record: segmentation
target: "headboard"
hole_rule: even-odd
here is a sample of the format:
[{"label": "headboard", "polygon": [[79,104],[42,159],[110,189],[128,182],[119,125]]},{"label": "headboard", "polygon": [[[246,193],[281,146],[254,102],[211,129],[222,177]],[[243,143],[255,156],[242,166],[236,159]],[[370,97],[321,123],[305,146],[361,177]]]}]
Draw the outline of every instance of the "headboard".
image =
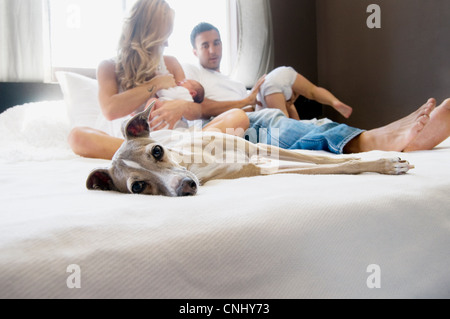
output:
[{"label": "headboard", "polygon": [[[13,106],[34,102],[62,100],[64,97],[56,78],[54,75],[53,80],[54,82],[49,83],[37,82],[0,82],[0,113]],[[62,68],[53,68],[53,74],[59,71],[64,71],[77,73],[92,78],[96,78],[96,69]]]},{"label": "headboard", "polygon": [[41,83],[19,82],[0,82],[0,113],[13,106],[19,105],[32,102],[61,100],[63,97],[60,87],[58,83]]}]

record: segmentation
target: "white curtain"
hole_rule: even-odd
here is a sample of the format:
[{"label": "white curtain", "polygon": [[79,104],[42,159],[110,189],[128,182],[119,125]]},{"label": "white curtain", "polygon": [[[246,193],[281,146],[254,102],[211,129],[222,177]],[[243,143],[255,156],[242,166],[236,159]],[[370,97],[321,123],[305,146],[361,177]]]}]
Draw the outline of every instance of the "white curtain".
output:
[{"label": "white curtain", "polygon": [[255,84],[258,78],[273,69],[274,59],[273,34],[270,0],[235,0],[236,5],[237,33],[237,55],[235,58],[235,62],[231,76],[235,79],[240,81],[250,88]]},{"label": "white curtain", "polygon": [[5,82],[42,82],[48,79],[50,70],[48,61],[50,57],[49,51],[48,6],[47,0],[0,0],[0,81]]}]

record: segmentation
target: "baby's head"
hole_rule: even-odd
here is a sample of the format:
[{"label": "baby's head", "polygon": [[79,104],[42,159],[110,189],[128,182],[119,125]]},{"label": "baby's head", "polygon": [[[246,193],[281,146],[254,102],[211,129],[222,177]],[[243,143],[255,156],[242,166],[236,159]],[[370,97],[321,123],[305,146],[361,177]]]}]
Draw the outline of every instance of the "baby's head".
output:
[{"label": "baby's head", "polygon": [[199,82],[194,80],[187,79],[179,83],[179,85],[184,87],[189,90],[190,93],[196,103],[202,103],[204,100],[205,96],[205,92],[204,88]]}]

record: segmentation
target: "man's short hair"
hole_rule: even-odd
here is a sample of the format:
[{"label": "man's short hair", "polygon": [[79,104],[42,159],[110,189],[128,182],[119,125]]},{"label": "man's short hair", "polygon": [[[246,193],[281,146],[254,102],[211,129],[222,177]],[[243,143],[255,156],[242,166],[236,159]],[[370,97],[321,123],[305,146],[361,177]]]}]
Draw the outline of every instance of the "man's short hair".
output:
[{"label": "man's short hair", "polygon": [[204,32],[210,31],[213,30],[217,31],[220,37],[220,33],[218,29],[219,28],[217,28],[211,24],[204,22],[203,22],[194,27],[194,28],[191,33],[191,43],[194,49],[196,48],[196,39],[198,35]]}]

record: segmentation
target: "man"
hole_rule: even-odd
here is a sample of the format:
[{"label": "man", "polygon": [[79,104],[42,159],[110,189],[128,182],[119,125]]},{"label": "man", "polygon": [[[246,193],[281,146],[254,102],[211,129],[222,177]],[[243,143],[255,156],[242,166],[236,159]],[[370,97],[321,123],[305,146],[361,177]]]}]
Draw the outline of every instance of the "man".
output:
[{"label": "man", "polygon": [[[279,109],[266,109],[256,112],[247,113],[250,123],[250,128],[245,135],[252,142],[270,143],[288,149],[299,149],[322,150],[338,154],[363,152],[375,150],[390,151],[404,151],[427,150],[433,148],[450,136],[450,99],[446,100],[437,109],[435,99],[429,99],[427,103],[408,116],[386,126],[368,131],[350,127],[344,124],[330,123],[320,126],[287,118]],[[204,86],[206,94],[202,107],[203,116],[207,118],[216,116],[228,110],[256,104],[256,96],[264,78],[260,79],[252,92],[248,96],[245,86],[241,83],[234,81],[220,72],[220,65],[222,57],[222,43],[219,30],[211,24],[201,23],[194,28],[191,35],[194,55],[198,58],[198,65],[185,65],[184,69],[187,77],[198,81]],[[260,135],[261,129],[265,131],[265,136]]]}]

